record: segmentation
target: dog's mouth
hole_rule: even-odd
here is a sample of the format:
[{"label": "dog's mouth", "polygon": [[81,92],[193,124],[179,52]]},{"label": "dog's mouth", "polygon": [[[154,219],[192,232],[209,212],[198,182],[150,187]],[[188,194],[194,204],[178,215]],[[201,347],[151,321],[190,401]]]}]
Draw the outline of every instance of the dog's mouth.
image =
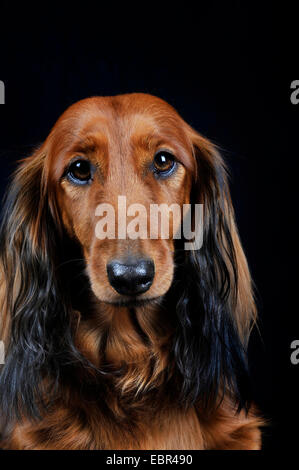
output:
[{"label": "dog's mouth", "polygon": [[145,306],[152,304],[159,303],[161,300],[163,296],[156,296],[158,297],[146,298],[140,298],[136,297],[132,298],[120,298],[113,300],[107,300],[103,302],[105,303],[116,306],[117,307],[125,307],[129,308]]}]

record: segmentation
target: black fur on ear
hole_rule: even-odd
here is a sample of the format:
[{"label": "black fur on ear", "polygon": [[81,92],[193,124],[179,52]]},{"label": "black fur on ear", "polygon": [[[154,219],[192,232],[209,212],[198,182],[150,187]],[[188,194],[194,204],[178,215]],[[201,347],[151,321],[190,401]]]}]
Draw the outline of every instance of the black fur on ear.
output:
[{"label": "black fur on ear", "polygon": [[74,345],[74,300],[70,296],[70,287],[74,265],[68,262],[69,258],[74,260],[83,272],[82,255],[66,252],[66,247],[70,247],[70,239],[64,244],[64,234],[48,190],[43,173],[45,155],[40,149],[32,157],[25,159],[17,171],[7,193],[3,209],[0,233],[0,263],[1,339],[4,340],[6,351],[5,363],[0,374],[0,408],[3,422],[8,422],[12,419],[24,417],[38,418],[42,408],[50,403],[55,387],[71,366],[81,364],[86,366],[88,361],[84,359]]},{"label": "black fur on ear", "polygon": [[191,195],[191,203],[202,203],[204,212],[203,221],[203,246],[198,250],[184,251],[182,244],[177,245],[175,282],[169,296],[174,301],[178,322],[173,348],[177,366],[183,379],[182,386],[182,399],[187,404],[199,402],[203,408],[210,408],[220,403],[225,394],[231,396],[240,411],[243,408],[248,409],[250,401],[250,385],[247,366],[246,347],[252,321],[256,316],[249,271],[236,229],[225,169],[222,159],[213,145],[194,131],[189,129],[191,141],[197,168]]}]

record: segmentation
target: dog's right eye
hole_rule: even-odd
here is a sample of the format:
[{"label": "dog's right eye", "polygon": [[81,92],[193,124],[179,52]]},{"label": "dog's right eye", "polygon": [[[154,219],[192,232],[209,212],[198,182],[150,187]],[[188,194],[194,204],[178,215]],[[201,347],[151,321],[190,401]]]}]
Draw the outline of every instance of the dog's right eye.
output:
[{"label": "dog's right eye", "polygon": [[73,182],[77,184],[84,184],[88,183],[92,179],[91,166],[89,161],[83,159],[79,159],[70,164],[70,165],[67,172],[69,179]]}]

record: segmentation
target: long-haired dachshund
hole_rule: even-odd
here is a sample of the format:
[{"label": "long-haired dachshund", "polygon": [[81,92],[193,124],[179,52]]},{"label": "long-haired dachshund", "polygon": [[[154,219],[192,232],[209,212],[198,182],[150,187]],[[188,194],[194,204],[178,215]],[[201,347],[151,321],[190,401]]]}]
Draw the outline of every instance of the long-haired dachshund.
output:
[{"label": "long-haired dachshund", "polygon": [[[1,447],[9,449],[259,449],[261,445],[260,425],[264,424],[250,402],[246,349],[249,334],[256,315],[250,275],[238,235],[223,161],[213,145],[189,126],[170,105],[158,98],[145,94],[128,94],[111,97],[92,97],[70,106],[58,120],[44,143],[30,157],[23,160],[15,175],[7,195],[2,217],[0,274],[1,338],[5,346],[5,360],[0,379]],[[173,237],[105,238],[96,236],[98,204],[111,204],[118,213],[118,196],[126,196],[128,204],[138,203],[147,208],[152,204],[203,205],[203,242],[200,249],[186,250],[182,239]]]}]

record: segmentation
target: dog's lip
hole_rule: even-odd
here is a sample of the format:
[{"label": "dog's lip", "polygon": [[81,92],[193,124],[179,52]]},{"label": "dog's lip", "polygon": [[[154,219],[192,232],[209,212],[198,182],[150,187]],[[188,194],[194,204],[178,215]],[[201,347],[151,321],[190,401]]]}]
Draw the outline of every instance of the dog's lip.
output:
[{"label": "dog's lip", "polygon": [[116,299],[106,300],[102,300],[102,302],[112,305],[120,307],[135,307],[144,305],[156,301],[163,296],[158,296],[156,297],[144,297],[146,298],[140,297],[136,297],[132,298],[126,297]]}]

